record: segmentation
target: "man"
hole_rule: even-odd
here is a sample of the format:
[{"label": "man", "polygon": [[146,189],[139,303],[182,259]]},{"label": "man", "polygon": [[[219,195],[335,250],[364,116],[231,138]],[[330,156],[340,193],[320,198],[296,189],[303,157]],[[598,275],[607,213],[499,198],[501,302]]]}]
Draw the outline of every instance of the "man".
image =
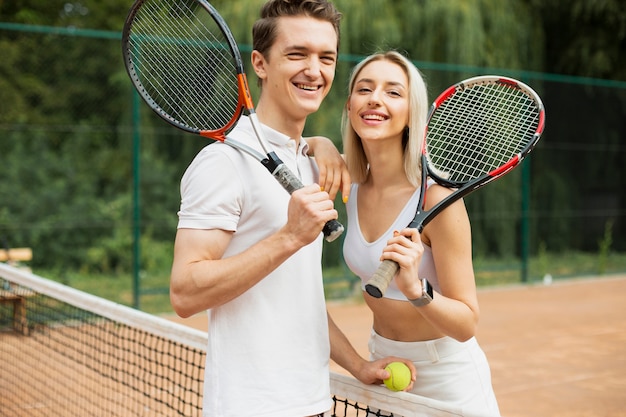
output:
[{"label": "man", "polygon": [[[205,310],[209,310],[209,331],[204,392],[204,416],[252,416],[291,417],[319,415],[331,407],[328,377],[330,348],[321,269],[322,229],[326,222],[338,217],[332,201],[317,183],[317,167],[307,155],[307,145],[302,136],[307,116],[316,111],[331,88],[338,54],[340,13],[327,0],[270,0],[262,7],[260,19],[254,24],[251,63],[262,87],[256,111],[268,140],[276,153],[308,186],[289,195],[260,163],[223,143],[210,144],[197,155],[181,180],[181,203],[171,279],[171,303],[180,316],[187,317]],[[256,143],[250,123],[244,116],[230,135],[253,147]]]},{"label": "man", "polygon": [[[326,312],[321,268],[322,228],[326,222],[337,217],[332,201],[341,184],[345,202],[351,183],[341,157],[330,141],[323,138],[312,139],[319,166],[319,181],[329,193],[320,190],[317,165],[307,155],[309,148],[302,135],[307,116],[316,111],[331,88],[338,55],[340,14],[328,0],[270,0],[261,9],[261,18],[253,26],[253,49],[251,62],[262,89],[255,111],[273,150],[307,186],[289,195],[259,162],[219,141],[204,148],[187,169],[181,183],[182,198],[171,279],[171,301],[176,312],[184,318],[205,310],[209,310],[209,333],[204,390],[204,416],[219,417],[300,417],[321,415],[331,407],[329,384],[329,358],[332,344],[332,356],[365,383],[378,383],[389,374],[383,368],[397,357],[369,362],[359,356]],[[249,121],[245,116],[230,134],[233,138],[258,147]]]}]

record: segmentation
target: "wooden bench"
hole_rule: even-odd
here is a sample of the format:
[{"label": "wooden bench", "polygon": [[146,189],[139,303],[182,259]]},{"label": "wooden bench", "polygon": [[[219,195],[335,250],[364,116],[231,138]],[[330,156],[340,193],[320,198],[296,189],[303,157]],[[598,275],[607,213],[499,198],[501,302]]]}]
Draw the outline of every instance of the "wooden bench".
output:
[{"label": "wooden bench", "polygon": [[[27,298],[33,296],[34,292],[17,286],[9,285],[8,287],[0,288],[0,304],[11,304],[13,308],[13,329],[17,332],[28,336],[29,330],[27,316]],[[32,260],[32,248],[11,248],[9,249],[0,249],[0,262],[5,262],[12,266],[21,267],[20,263]]]},{"label": "wooden bench", "polygon": [[33,291],[22,288],[9,287],[8,289],[0,289],[0,304],[12,304],[13,310],[13,330],[26,336],[29,334],[29,329],[27,315],[27,299],[35,294]]},{"label": "wooden bench", "polygon": [[32,260],[32,248],[11,248],[9,249],[0,249],[0,262],[6,262],[12,264],[19,262],[23,262]]}]

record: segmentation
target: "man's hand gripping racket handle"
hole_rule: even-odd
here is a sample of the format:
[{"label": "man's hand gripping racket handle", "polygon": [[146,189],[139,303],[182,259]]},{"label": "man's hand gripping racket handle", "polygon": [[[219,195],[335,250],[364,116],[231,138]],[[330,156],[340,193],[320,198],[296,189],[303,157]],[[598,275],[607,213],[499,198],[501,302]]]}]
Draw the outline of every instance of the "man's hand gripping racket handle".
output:
[{"label": "man's hand gripping racket handle", "polygon": [[[287,191],[291,194],[295,191],[303,187],[302,183],[284,163],[280,163],[272,173],[272,174]],[[331,220],[325,224],[323,231],[326,241],[332,242],[342,234],[344,230],[344,226],[336,220]]]}]

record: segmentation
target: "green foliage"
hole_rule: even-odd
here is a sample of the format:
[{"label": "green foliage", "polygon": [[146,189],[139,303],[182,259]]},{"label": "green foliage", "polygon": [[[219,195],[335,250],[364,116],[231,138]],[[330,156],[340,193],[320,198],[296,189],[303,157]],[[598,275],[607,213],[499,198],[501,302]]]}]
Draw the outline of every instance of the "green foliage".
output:
[{"label": "green foliage", "polygon": [[395,2],[398,26],[401,33],[410,35],[402,37],[401,43],[412,58],[420,60],[490,67],[500,67],[533,70],[540,69],[542,62],[541,48],[542,42],[542,28],[534,18],[532,9],[524,2],[518,1],[480,0],[422,1],[405,0]]},{"label": "green foliage", "polygon": [[613,220],[608,220],[605,225],[605,229],[604,234],[602,238],[598,243],[598,273],[603,274],[606,272],[608,259],[613,241]]},{"label": "green foliage", "polygon": [[548,63],[553,72],[560,73],[575,74],[583,76],[621,80],[626,80],[626,8],[622,0],[554,0],[550,1],[532,0],[531,5],[541,14],[546,30],[546,46]]},{"label": "green foliage", "polygon": [[[180,177],[195,154],[209,142],[171,128],[141,103],[138,120],[133,117],[133,90],[122,63],[119,41],[56,34],[52,31],[32,33],[0,29],[0,235],[12,246],[28,246],[34,249],[33,267],[127,277],[133,265],[133,211],[140,213],[142,285],[167,284],[177,217]],[[622,203],[626,200],[626,155],[622,143],[625,136],[626,89],[551,82],[536,71],[626,80],[626,12],[620,0],[587,1],[489,0],[378,0],[366,3],[360,0],[335,0],[343,14],[341,51],[334,86],[319,112],[309,118],[304,135],[322,134],[331,138],[341,149],[340,116],[346,99],[348,78],[353,65],[372,51],[389,48],[405,51],[424,72],[432,99],[446,86],[465,77],[499,68],[526,76],[544,99],[548,112],[546,134],[528,162],[532,180],[530,208],[531,253],[541,252],[540,241],[553,253],[584,251],[600,254],[600,269],[611,271],[612,251],[626,250]],[[522,177],[518,170],[465,199],[473,226],[474,251],[477,259],[496,257],[507,261],[516,258],[519,251]],[[119,32],[132,1],[0,0],[0,22],[113,31]],[[248,63],[251,40],[251,27],[264,0],[215,0],[213,4],[230,24]],[[341,268],[341,241],[324,245],[324,268]],[[140,164],[133,165],[133,124],[139,122]],[[139,175],[139,207],[133,207],[133,180]],[[345,210],[339,199],[335,203],[345,224]],[[606,211],[614,221],[607,233]]]},{"label": "green foliage", "polygon": [[544,276],[549,273],[549,266],[547,246],[545,242],[541,241],[538,246],[537,260],[539,276]]},{"label": "green foliage", "polygon": [[466,201],[470,218],[474,232],[473,236],[474,254],[478,256],[487,256],[491,255],[504,256],[510,256],[517,253],[519,239],[518,224],[521,208],[521,195],[520,191],[521,183],[520,175],[522,170],[516,170],[505,177],[489,185],[489,192],[485,189],[467,197]]}]

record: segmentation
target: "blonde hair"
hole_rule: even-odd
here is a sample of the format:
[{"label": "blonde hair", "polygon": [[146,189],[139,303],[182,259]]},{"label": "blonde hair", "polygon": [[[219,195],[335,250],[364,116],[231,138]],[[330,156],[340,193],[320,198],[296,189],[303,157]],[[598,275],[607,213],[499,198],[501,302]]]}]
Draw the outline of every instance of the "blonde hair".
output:
[{"label": "blonde hair", "polygon": [[[428,101],[426,85],[420,72],[411,61],[399,52],[393,50],[373,54],[364,59],[355,66],[352,72],[349,83],[349,94],[352,94],[355,82],[361,70],[371,62],[380,61],[388,61],[401,67],[407,75],[409,87],[409,119],[408,128],[403,139],[404,153],[404,167],[407,178],[411,184],[417,187],[421,182],[421,153],[428,108]],[[369,171],[369,164],[361,140],[352,127],[348,115],[347,102],[343,109],[342,120],[343,150],[345,155],[347,166],[353,182],[362,183],[366,181]]]}]

